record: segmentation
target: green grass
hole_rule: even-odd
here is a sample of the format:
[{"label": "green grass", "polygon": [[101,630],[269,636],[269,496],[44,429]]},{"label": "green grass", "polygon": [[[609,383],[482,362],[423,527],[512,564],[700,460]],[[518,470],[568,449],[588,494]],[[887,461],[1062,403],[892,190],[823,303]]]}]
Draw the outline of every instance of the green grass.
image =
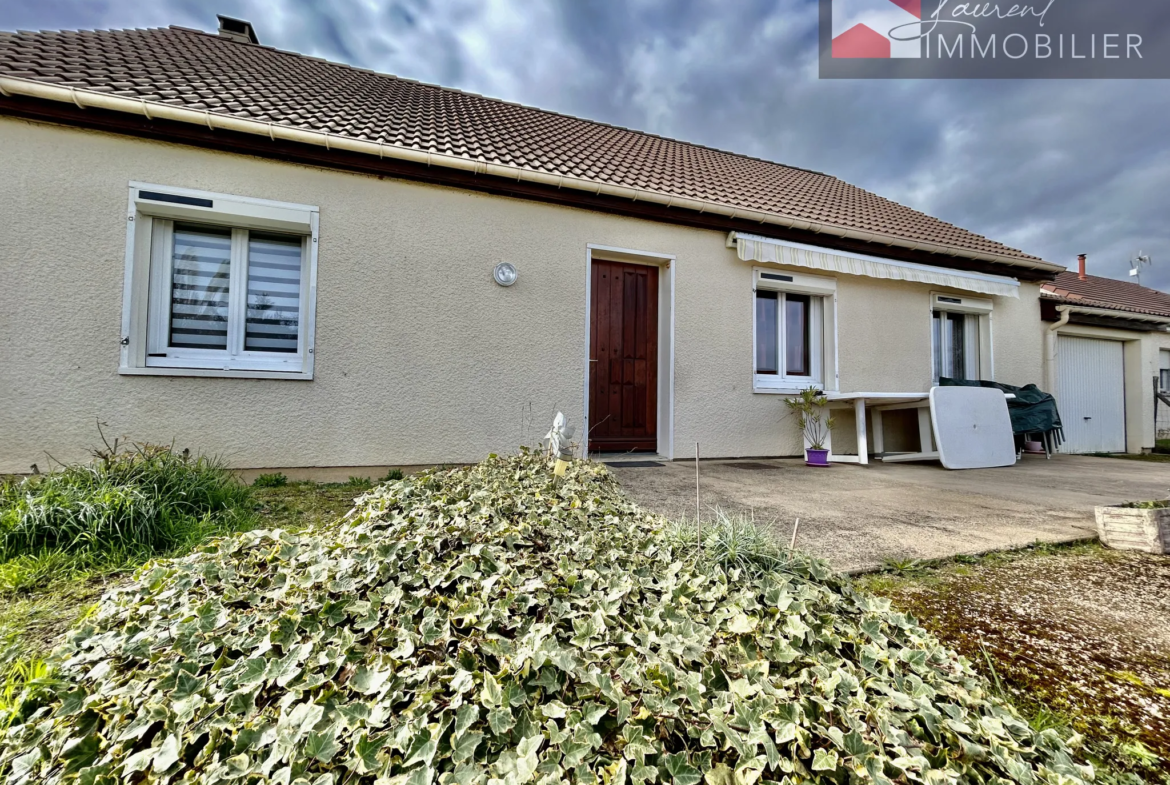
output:
[{"label": "green grass", "polygon": [[288,477],[282,473],[278,472],[269,474],[261,474],[254,479],[253,483],[253,487],[259,488],[268,487],[281,487],[288,484]]},{"label": "green grass", "polygon": [[1156,453],[1131,454],[1125,453],[1092,453],[1093,457],[1100,457],[1158,463],[1170,463],[1170,454]]},{"label": "green grass", "polygon": [[0,484],[0,563],[23,563],[16,571],[21,573],[41,571],[46,559],[51,569],[62,567],[60,555],[68,555],[79,569],[141,560],[195,544],[215,532],[243,529],[251,522],[252,495],[219,460],[193,456],[164,447],[137,445],[119,451],[117,442],[113,448],[96,453],[92,463],[65,465],[59,471]]}]

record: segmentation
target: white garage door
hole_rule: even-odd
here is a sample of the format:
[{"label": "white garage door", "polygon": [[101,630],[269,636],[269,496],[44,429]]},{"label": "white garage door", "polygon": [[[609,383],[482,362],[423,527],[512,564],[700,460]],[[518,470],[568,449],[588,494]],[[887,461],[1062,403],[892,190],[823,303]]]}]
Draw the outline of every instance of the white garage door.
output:
[{"label": "white garage door", "polygon": [[1058,404],[1066,439],[1061,451],[1070,453],[1124,452],[1126,448],[1123,342],[1066,336],[1058,336]]}]

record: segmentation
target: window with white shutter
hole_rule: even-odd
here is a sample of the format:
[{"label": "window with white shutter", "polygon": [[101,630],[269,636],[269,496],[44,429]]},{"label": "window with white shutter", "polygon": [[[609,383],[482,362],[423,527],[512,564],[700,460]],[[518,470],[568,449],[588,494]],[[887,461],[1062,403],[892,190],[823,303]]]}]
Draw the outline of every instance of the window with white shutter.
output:
[{"label": "window with white shutter", "polygon": [[836,390],[836,338],[835,321],[836,281],[831,278],[756,268],[754,272],[754,337],[753,388],[755,392],[789,393],[812,386],[830,390]]},{"label": "window with white shutter", "polygon": [[180,189],[131,184],[128,242],[128,286],[124,316],[122,373],[311,378],[313,309],[316,256],[317,208]]}]

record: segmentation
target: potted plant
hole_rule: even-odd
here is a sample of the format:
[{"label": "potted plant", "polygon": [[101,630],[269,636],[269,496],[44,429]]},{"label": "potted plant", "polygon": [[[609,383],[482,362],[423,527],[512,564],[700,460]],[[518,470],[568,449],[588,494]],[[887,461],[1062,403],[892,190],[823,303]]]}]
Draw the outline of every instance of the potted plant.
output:
[{"label": "potted plant", "polygon": [[820,467],[829,467],[828,456],[829,450],[824,446],[836,422],[833,418],[826,416],[827,399],[819,389],[810,387],[801,391],[797,396],[784,399],[785,404],[796,418],[797,424],[806,445],[806,465]]}]

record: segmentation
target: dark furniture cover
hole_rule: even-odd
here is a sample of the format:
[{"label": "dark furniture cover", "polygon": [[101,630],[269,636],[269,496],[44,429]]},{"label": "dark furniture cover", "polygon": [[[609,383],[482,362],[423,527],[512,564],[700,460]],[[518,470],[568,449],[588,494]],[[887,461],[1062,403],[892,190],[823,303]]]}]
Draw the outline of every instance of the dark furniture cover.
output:
[{"label": "dark furniture cover", "polygon": [[1017,436],[1034,433],[1052,433],[1055,437],[1057,447],[1063,440],[1062,426],[1055,399],[1052,395],[1044,392],[1034,384],[1018,387],[985,380],[973,381],[944,378],[939,379],[939,386],[966,386],[994,388],[1015,395],[1014,399],[1006,400],[1014,432]]}]

